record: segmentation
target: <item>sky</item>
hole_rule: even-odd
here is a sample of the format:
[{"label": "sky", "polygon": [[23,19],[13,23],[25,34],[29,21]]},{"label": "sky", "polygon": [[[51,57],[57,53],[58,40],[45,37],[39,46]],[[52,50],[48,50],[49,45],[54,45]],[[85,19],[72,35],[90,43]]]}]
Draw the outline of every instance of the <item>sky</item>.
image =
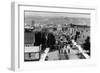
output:
[{"label": "sky", "polygon": [[90,14],[80,13],[66,13],[52,12],[45,12],[31,11],[25,11],[24,15],[25,19],[25,24],[29,25],[33,24],[32,23],[33,20],[36,24],[68,24],[72,23],[78,25],[90,25]]}]

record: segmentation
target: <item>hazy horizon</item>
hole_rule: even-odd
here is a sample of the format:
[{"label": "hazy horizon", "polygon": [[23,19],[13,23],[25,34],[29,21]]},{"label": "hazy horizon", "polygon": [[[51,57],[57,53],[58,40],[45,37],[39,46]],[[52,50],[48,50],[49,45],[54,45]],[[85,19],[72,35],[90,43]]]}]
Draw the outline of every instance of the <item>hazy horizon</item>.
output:
[{"label": "hazy horizon", "polygon": [[80,14],[76,13],[78,14],[70,13],[57,13],[43,12],[25,12],[25,24],[30,25],[32,25],[32,21],[34,21],[36,25],[37,24],[68,24],[72,23],[78,25],[86,25],[90,26],[90,14]]}]

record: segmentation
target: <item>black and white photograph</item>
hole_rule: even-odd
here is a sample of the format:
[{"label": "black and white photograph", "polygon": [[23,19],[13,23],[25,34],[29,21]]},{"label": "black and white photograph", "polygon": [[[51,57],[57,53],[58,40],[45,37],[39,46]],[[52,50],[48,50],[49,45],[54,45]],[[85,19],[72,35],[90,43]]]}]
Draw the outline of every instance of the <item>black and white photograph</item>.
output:
[{"label": "black and white photograph", "polygon": [[90,31],[90,27],[91,29],[90,22],[90,14],[88,13],[78,13],[62,12],[58,12],[40,11],[26,11],[28,10],[24,11],[24,61],[26,62],[43,61],[50,61],[67,60],[65,61],[70,60],[86,59],[90,59],[91,57],[91,46],[90,48],[91,43],[90,38],[91,40]]}]

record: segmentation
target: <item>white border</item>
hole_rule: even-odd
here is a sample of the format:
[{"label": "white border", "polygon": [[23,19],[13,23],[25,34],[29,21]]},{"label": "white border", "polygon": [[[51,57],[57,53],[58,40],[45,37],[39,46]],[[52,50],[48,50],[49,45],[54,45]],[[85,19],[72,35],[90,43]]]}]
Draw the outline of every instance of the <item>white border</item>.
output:
[{"label": "white border", "polygon": [[[12,27],[13,33],[12,31],[13,39],[14,40],[16,41],[12,41],[12,46],[13,44],[12,51],[12,61],[11,68],[16,71],[20,70],[24,70],[39,69],[44,69],[59,67],[69,67],[78,66],[93,65],[96,63],[96,49],[95,45],[92,44],[94,44],[93,40],[95,37],[93,36],[96,31],[95,30],[95,26],[96,22],[95,24],[96,19],[95,14],[96,16],[96,8],[92,7],[92,8],[85,7],[87,6],[83,7],[79,6],[80,7],[71,5],[69,7],[69,5],[65,7],[48,6],[41,6],[29,4],[21,3],[16,3],[18,2],[11,4],[13,5],[12,12],[13,13],[12,22],[13,26]],[[66,12],[81,13],[90,13],[91,15],[91,40],[92,38],[91,43],[91,59],[83,60],[69,60],[65,61],[67,60],[61,61],[54,61],[38,62],[24,62],[24,37],[23,39],[24,35],[24,10],[37,11],[43,11],[58,12]]]}]

